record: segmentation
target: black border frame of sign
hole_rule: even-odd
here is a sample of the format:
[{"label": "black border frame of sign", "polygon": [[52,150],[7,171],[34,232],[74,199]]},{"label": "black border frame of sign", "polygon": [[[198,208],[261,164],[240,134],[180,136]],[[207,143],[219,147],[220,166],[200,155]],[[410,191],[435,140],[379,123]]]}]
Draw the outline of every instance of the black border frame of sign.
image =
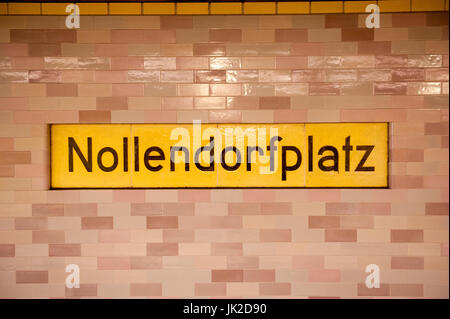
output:
[{"label": "black border frame of sign", "polygon": [[287,187],[277,186],[237,187],[53,187],[52,182],[52,151],[52,140],[51,138],[52,126],[57,125],[194,125],[190,123],[48,123],[49,161],[49,190],[93,190],[124,189],[146,189],[153,190],[176,189],[391,189],[390,184],[390,128],[391,122],[311,122],[307,123],[303,122],[268,123],[262,122],[260,123],[203,123],[210,125],[218,124],[223,125],[235,125],[239,124],[246,125],[273,125],[296,124],[386,124],[387,132],[387,153],[386,155],[387,163],[386,186],[344,186],[346,187],[338,186],[308,187],[293,186]]}]

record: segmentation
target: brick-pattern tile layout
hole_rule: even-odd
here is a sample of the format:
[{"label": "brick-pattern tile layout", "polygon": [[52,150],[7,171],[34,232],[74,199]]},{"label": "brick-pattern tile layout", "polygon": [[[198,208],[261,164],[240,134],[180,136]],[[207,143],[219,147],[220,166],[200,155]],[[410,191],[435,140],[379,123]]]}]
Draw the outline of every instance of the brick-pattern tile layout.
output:
[{"label": "brick-pattern tile layout", "polygon": [[[360,298],[399,297],[448,298],[449,284],[449,181],[449,99],[448,12],[382,14],[380,29],[365,29],[365,14],[273,16],[82,16],[80,30],[66,30],[63,16],[2,16],[0,20],[0,298],[107,297],[321,297]],[[248,189],[168,190],[49,190],[49,168],[48,123],[190,123],[195,119],[213,123],[353,122],[390,121],[390,189]],[[74,263],[80,266],[81,286],[77,289],[65,288],[66,265]],[[366,268],[370,263],[380,266],[381,286],[377,290],[365,287]]]}]

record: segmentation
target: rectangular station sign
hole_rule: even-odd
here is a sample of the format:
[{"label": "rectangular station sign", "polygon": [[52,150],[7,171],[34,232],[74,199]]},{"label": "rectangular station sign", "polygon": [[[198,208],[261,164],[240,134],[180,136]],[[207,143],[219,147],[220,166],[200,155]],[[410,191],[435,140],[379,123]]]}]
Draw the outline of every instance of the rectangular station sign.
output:
[{"label": "rectangular station sign", "polygon": [[76,188],[320,188],[324,187],[343,188],[388,188],[388,123],[338,123],[252,124],[203,124],[196,122],[192,124],[51,124],[50,129],[51,161],[51,189]]}]

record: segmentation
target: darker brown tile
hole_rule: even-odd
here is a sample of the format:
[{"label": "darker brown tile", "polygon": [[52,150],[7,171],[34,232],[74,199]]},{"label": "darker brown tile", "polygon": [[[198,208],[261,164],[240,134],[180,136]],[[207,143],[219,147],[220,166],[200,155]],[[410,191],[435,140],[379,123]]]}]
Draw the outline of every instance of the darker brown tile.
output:
[{"label": "darker brown tile", "polygon": [[358,54],[371,55],[386,55],[390,54],[391,50],[391,42],[389,41],[359,41],[358,44]]},{"label": "darker brown tile", "polygon": [[77,96],[78,92],[77,84],[75,83],[58,83],[56,84],[47,84],[47,96],[52,97],[66,97]]},{"label": "darker brown tile", "polygon": [[328,28],[340,28],[357,27],[358,23],[358,15],[354,14],[326,14],[325,17],[325,27]]},{"label": "darker brown tile", "polygon": [[21,164],[30,164],[31,162],[31,152],[29,151],[0,151],[0,165]]},{"label": "darker brown tile", "polygon": [[14,257],[15,255],[15,245],[13,244],[0,244],[0,257]]},{"label": "darker brown tile", "polygon": [[147,229],[160,229],[165,228],[163,229],[172,228],[178,228],[178,217],[176,216],[148,216],[147,219]]},{"label": "darker brown tile", "polygon": [[242,33],[241,29],[211,29],[209,32],[210,41],[215,42],[241,42],[242,40]]},{"label": "darker brown tile", "polygon": [[194,203],[164,203],[163,206],[163,211],[164,215],[173,216],[190,216],[194,215]]},{"label": "darker brown tile", "polygon": [[263,242],[290,242],[292,239],[292,233],[290,229],[261,229],[260,232],[260,241]]},{"label": "darker brown tile", "polygon": [[55,83],[62,82],[62,72],[60,71],[56,71],[42,70],[44,71],[38,70],[40,71],[30,71],[29,74],[29,82],[32,83]]},{"label": "darker brown tile", "polygon": [[342,41],[373,41],[374,39],[374,29],[364,28],[342,28]]},{"label": "darker brown tile", "polygon": [[339,84],[319,83],[310,83],[309,90],[309,94],[312,95],[340,95],[340,86]]},{"label": "darker brown tile", "polygon": [[185,28],[192,29],[193,27],[193,17],[191,16],[161,16],[160,25],[161,25],[161,29],[187,29]]},{"label": "darker brown tile", "polygon": [[115,29],[111,30],[111,43],[142,43],[144,39],[144,31],[142,30],[113,30]]},{"label": "darker brown tile", "polygon": [[291,102],[291,98],[289,97],[260,97],[260,109],[289,109],[290,107]]},{"label": "darker brown tile", "polygon": [[394,162],[423,162],[424,160],[424,150],[422,149],[393,149],[391,153],[391,160]]},{"label": "darker brown tile", "polygon": [[210,227],[214,229],[217,228],[230,228],[228,229],[237,228],[242,228],[242,217],[240,216],[212,216],[210,219]]},{"label": "darker brown tile", "polygon": [[392,256],[391,259],[391,268],[394,269],[424,269],[424,257],[398,257]]},{"label": "darker brown tile", "polygon": [[48,221],[47,217],[16,217],[15,220],[15,229],[18,230],[46,230],[48,226]]},{"label": "darker brown tile", "polygon": [[79,111],[79,119],[80,123],[110,123],[111,121],[111,112],[109,111]]},{"label": "darker brown tile", "polygon": [[357,231],[354,229],[345,230],[343,229],[326,229],[325,232],[325,241],[328,242],[356,242],[357,240]]},{"label": "darker brown tile", "polygon": [[293,71],[292,72],[292,81],[295,82],[300,82],[304,83],[311,82],[321,82],[325,81],[325,72],[322,70],[295,70]]},{"label": "darker brown tile", "polygon": [[357,290],[358,297],[359,296],[388,296],[390,295],[390,291],[389,284],[385,284],[381,283],[379,288],[368,288],[365,283],[358,283]]},{"label": "darker brown tile", "polygon": [[114,257],[106,256],[98,256],[97,259],[98,270],[129,270],[130,268],[130,257],[128,256],[112,256]]},{"label": "darker brown tile", "polygon": [[391,232],[391,242],[398,242],[402,243],[415,242],[424,242],[423,235],[423,230],[419,229],[392,229]]},{"label": "darker brown tile", "polygon": [[44,43],[45,41],[45,33],[40,30],[21,30],[11,29],[10,32],[10,42],[29,43]]},{"label": "darker brown tile", "polygon": [[105,216],[103,217],[82,217],[81,220],[82,229],[113,229],[113,217],[109,216]]},{"label": "darker brown tile", "polygon": [[74,298],[81,297],[93,297],[97,296],[97,284],[80,284],[80,288],[65,288],[65,296]]},{"label": "darker brown tile", "polygon": [[210,280],[213,282],[243,282],[243,270],[214,270],[214,268],[211,272],[212,279]]},{"label": "darker brown tile", "polygon": [[46,41],[46,42],[51,43],[73,43],[77,42],[77,35],[76,30],[47,30],[49,31],[45,31]]},{"label": "darker brown tile", "polygon": [[447,12],[428,12],[430,13],[426,13],[426,25],[429,26],[448,26],[449,22],[449,13]]},{"label": "darker brown tile", "polygon": [[130,265],[131,269],[161,269],[162,267],[162,257],[160,256],[131,256],[130,259]]},{"label": "darker brown tile", "polygon": [[[242,109],[258,109],[259,107],[259,97],[257,96],[237,96],[235,97],[227,97],[227,109],[239,110]],[[230,112],[229,110],[227,114],[231,113]]]},{"label": "darker brown tile", "polygon": [[443,27],[442,28],[442,35],[441,39],[443,40],[447,40],[448,42],[449,38],[449,27],[448,25]]},{"label": "darker brown tile", "polygon": [[212,71],[195,71],[195,82],[198,83],[225,83],[226,79],[226,71],[224,70],[216,70]]},{"label": "darker brown tile", "polygon": [[392,80],[395,81],[423,81],[425,78],[425,70],[423,69],[407,69],[404,68],[400,69],[396,69],[392,70]]},{"label": "darker brown tile", "polygon": [[449,98],[446,96],[424,96],[424,107],[429,108],[427,107],[436,109],[439,108],[448,108],[449,106]]},{"label": "darker brown tile", "polygon": [[308,34],[307,29],[276,29],[275,32],[275,41],[278,42],[307,42],[308,40]]},{"label": "darker brown tile", "polygon": [[16,283],[19,284],[27,284],[48,283],[48,271],[16,271]]},{"label": "darker brown tile", "polygon": [[26,43],[0,43],[0,56],[5,57],[15,56],[18,57],[24,57],[28,56],[28,44]]},{"label": "darker brown tile", "polygon": [[242,256],[242,252],[240,255],[232,256],[226,254],[227,262],[227,268],[230,269],[258,269],[259,267],[259,257],[257,256]]},{"label": "darker brown tile", "polygon": [[425,123],[425,135],[448,135],[449,133],[449,122],[441,122],[437,123]]},{"label": "darker brown tile", "polygon": [[264,215],[291,215],[292,213],[292,203],[288,202],[289,203],[278,202],[276,203],[261,203],[261,214]]},{"label": "darker brown tile", "polygon": [[177,256],[178,254],[178,243],[147,243],[147,256]]},{"label": "darker brown tile", "polygon": [[261,214],[261,204],[259,203],[229,203],[229,215],[257,215]]},{"label": "darker brown tile", "polygon": [[408,62],[408,57],[405,55],[397,55],[393,56],[387,55],[377,55],[375,58],[375,63],[377,67],[392,68],[406,67]]},{"label": "darker brown tile", "polygon": [[194,230],[186,229],[177,229],[171,228],[173,229],[163,229],[163,242],[168,243],[192,242],[194,242],[195,241],[195,237]]},{"label": "darker brown tile", "polygon": [[436,202],[438,203],[426,203],[425,210],[425,214],[428,215],[441,215],[448,216],[449,214],[449,203],[442,203]]},{"label": "darker brown tile", "polygon": [[440,27],[410,27],[408,30],[408,39],[411,40],[416,40],[421,41],[428,40],[440,40],[444,39],[443,34],[443,33],[447,33],[448,34],[445,29],[446,28]]},{"label": "darker brown tile", "polygon": [[375,95],[406,95],[407,91],[407,83],[403,82],[376,82],[378,83],[374,83],[374,89]]}]

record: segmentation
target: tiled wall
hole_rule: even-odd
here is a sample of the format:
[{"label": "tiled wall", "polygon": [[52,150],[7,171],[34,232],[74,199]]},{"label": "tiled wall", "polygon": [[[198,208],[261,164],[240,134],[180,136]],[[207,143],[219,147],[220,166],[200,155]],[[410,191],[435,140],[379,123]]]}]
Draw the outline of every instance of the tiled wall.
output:
[{"label": "tiled wall", "polygon": [[[66,30],[63,16],[0,16],[0,298],[21,297],[337,297],[348,298],[387,297],[448,297],[449,188],[448,127],[448,12],[382,14],[380,30],[364,28],[365,15],[203,16],[82,16],[80,30]],[[189,123],[195,118],[207,122],[264,122],[391,121],[391,189],[315,189],[147,190],[69,190],[49,191],[47,123]],[[81,289],[65,289],[66,265],[74,263],[81,267]],[[381,288],[367,290],[365,266],[376,263],[381,268]]]}]

